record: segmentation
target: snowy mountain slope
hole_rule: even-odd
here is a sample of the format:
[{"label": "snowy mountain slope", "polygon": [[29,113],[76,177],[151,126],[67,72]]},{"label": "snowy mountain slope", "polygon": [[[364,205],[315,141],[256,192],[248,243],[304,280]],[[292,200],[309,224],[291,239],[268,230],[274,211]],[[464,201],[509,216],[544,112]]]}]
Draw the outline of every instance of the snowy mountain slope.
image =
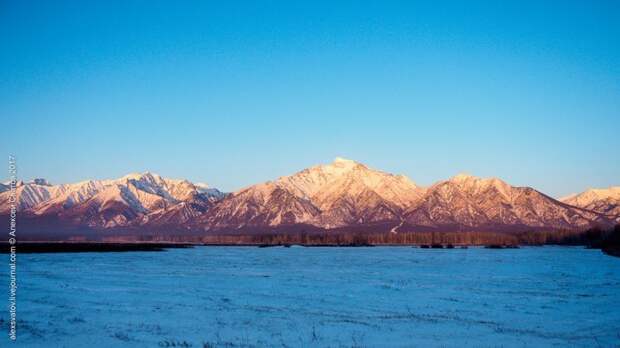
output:
[{"label": "snowy mountain slope", "polygon": [[311,200],[322,210],[336,198],[345,195],[356,195],[365,190],[372,190],[382,198],[390,201],[402,208],[411,204],[423,194],[424,190],[403,175],[394,175],[371,169],[361,163],[338,157],[331,164],[315,166],[301,171],[293,175],[280,178],[275,182],[298,196]]},{"label": "snowy mountain slope", "polygon": [[565,204],[528,187],[514,187],[496,178],[483,179],[464,174],[437,183],[428,188],[421,188],[405,177],[374,170],[354,161],[338,158],[333,163],[311,167],[290,176],[282,177],[272,182],[256,185],[235,193],[219,202],[202,217],[201,224],[208,229],[307,224],[326,229],[389,223],[392,232],[405,231],[405,227],[394,230],[394,226],[406,224],[409,229],[420,227],[448,230],[482,230],[505,231],[537,229],[568,229],[583,228],[596,223],[609,224],[610,220],[598,213]]},{"label": "snowy mountain slope", "polygon": [[424,189],[417,186],[404,176],[394,175],[371,169],[361,163],[337,157],[334,162],[309,168],[289,176],[282,177],[272,182],[255,185],[235,193],[218,203],[211,211],[207,212],[206,217],[203,221],[209,228],[233,227],[238,228],[257,225],[264,226],[273,226],[304,223],[326,228],[330,228],[381,221],[397,221],[399,213],[422,196]]},{"label": "snowy mountain slope", "polygon": [[253,186],[230,195],[217,203],[212,209],[208,211],[201,223],[208,229],[227,228],[239,228],[247,226],[274,226],[282,224],[294,224],[309,223],[321,212],[306,198],[300,197],[272,182],[268,182]]},{"label": "snowy mountain slope", "polygon": [[[18,211],[26,210],[38,205],[48,200],[57,195],[59,191],[58,187],[53,186],[46,184],[41,184],[40,181],[25,183],[21,181],[16,184],[16,206]],[[10,209],[10,197],[11,193],[8,186],[6,191],[0,192],[0,214],[6,214]]]},{"label": "snowy mountain slope", "polygon": [[10,182],[5,182],[7,183],[0,183],[0,193],[10,190]]},{"label": "snowy mountain slope", "polygon": [[183,225],[191,222],[198,218],[203,214],[216,202],[227,195],[216,189],[207,187],[202,183],[203,187],[197,189],[197,191],[188,196],[183,200],[175,204],[165,206],[159,209],[150,211],[147,215],[143,216],[137,223],[142,226],[157,225]]},{"label": "snowy mountain slope", "polygon": [[[90,180],[73,184],[53,185],[42,179],[17,185],[18,211],[29,218],[42,221],[54,216],[60,223],[97,228],[115,228],[119,227],[142,228],[159,227],[211,231],[249,229],[255,231],[286,230],[287,226],[310,226],[314,229],[341,229],[351,228],[357,231],[402,232],[431,229],[445,231],[518,231],[546,229],[583,229],[595,224],[607,226],[620,221],[619,207],[620,189],[592,190],[568,198],[561,202],[528,187],[515,187],[495,178],[482,179],[464,173],[426,188],[420,187],[406,177],[375,170],[355,161],[338,158],[331,163],[310,167],[294,174],[252,186],[230,194],[225,194],[204,184],[194,184],[186,180],[173,180],[151,173],[136,173],[112,180]],[[0,214],[7,214],[10,207],[8,203],[10,191],[0,192]]]},{"label": "snowy mountain slope", "polygon": [[[130,174],[118,179],[108,180],[90,180],[73,184],[51,185],[41,179],[28,183],[20,183],[17,189],[18,211],[37,216],[55,215],[64,220],[76,224],[94,227],[116,227],[141,222],[156,221],[162,223],[187,222],[186,216],[205,211],[205,206],[225,196],[219,190],[209,188],[205,185],[196,186],[188,181],[163,178],[159,175],[147,172],[142,174]],[[0,206],[6,214],[8,207],[9,191],[0,193]],[[148,218],[148,214],[154,214],[152,219]],[[187,209],[193,210],[190,214]]]},{"label": "snowy mountain slope", "polygon": [[579,194],[569,196],[561,199],[561,201],[567,204],[598,212],[610,216],[620,223],[620,186],[616,186],[603,189],[590,189]]},{"label": "snowy mountain slope", "polygon": [[405,218],[410,225],[415,225],[445,228],[451,226],[456,226],[460,229],[481,228],[500,230],[504,227],[508,228],[520,226],[536,228],[580,228],[602,219],[598,214],[564,204],[529,187],[514,187],[496,178],[484,179],[464,174],[460,174],[450,179],[437,183],[430,187],[422,199],[406,213]]}]

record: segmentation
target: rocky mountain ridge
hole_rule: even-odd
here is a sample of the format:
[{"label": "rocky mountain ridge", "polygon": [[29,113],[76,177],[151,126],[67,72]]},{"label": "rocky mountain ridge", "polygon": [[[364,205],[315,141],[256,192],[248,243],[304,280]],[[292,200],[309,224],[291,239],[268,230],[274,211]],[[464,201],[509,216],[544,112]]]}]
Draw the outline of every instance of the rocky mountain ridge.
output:
[{"label": "rocky mountain ridge", "polygon": [[[568,230],[584,229],[596,225],[610,225],[620,220],[620,191],[613,187],[607,191],[593,190],[558,201],[530,187],[515,187],[497,178],[480,178],[465,174],[461,174],[428,187],[421,187],[405,176],[386,173],[351,160],[338,158],[331,163],[314,166],[275,180],[251,186],[230,194],[226,194],[202,184],[194,184],[186,180],[167,179],[152,173],[136,173],[112,180],[90,180],[73,184],[53,185],[42,179],[16,185],[18,214],[33,220],[53,217],[67,225],[109,230],[124,227],[143,229],[158,227],[189,229],[206,233],[282,229],[304,226],[325,230],[354,228],[372,231],[399,233],[420,230],[459,231],[513,231],[563,229]],[[0,195],[0,214],[8,214],[10,189],[4,183]]]}]

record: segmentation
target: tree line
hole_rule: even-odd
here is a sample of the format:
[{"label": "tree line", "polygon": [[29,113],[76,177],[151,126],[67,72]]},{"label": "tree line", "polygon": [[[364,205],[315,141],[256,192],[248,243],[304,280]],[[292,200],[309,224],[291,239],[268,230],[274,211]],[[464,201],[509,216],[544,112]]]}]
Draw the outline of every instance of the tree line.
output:
[{"label": "tree line", "polygon": [[327,245],[350,246],[377,245],[433,245],[437,244],[458,246],[475,245],[585,245],[591,247],[598,247],[612,240],[610,236],[620,235],[620,225],[616,225],[615,229],[607,230],[599,228],[592,228],[585,231],[572,231],[568,230],[554,231],[534,231],[514,233],[502,232],[424,232],[374,233],[352,232],[276,233],[271,233],[252,235],[208,235],[201,238],[201,243],[212,244],[246,244],[269,245],[290,245],[294,244],[307,245]]},{"label": "tree line", "polygon": [[[207,235],[193,234],[189,235],[181,234],[170,234],[163,231],[150,235],[139,235],[107,236],[100,240],[106,242],[162,242],[234,245],[291,245],[295,244],[313,246],[323,245],[344,246],[387,245],[447,245],[458,246],[481,245],[584,245],[592,248],[609,249],[620,244],[620,224],[611,229],[605,229],[596,227],[581,231],[562,230],[552,231],[502,232],[461,231],[457,232],[436,232],[424,231],[391,233],[338,231],[286,232],[266,232],[251,234],[211,234]],[[73,241],[85,241],[89,239],[79,238]]]}]

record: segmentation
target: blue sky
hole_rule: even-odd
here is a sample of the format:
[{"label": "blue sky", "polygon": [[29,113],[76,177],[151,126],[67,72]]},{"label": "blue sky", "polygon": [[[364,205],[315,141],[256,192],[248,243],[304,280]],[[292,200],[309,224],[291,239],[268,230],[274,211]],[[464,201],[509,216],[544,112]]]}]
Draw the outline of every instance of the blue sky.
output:
[{"label": "blue sky", "polygon": [[3,154],[16,154],[21,178],[45,177],[54,182],[70,182],[91,178],[110,178],[137,171],[153,171],[169,177],[189,178],[229,191],[291,173],[314,164],[330,162],[336,156],[348,157],[389,172],[403,173],[424,186],[464,171],[479,176],[497,176],[515,185],[529,185],[555,197],[593,187],[620,185],[619,137],[620,121],[620,2],[560,1],[350,2],[161,2],[153,1],[45,2],[13,1],[0,4],[0,115],[4,129],[0,142]]}]

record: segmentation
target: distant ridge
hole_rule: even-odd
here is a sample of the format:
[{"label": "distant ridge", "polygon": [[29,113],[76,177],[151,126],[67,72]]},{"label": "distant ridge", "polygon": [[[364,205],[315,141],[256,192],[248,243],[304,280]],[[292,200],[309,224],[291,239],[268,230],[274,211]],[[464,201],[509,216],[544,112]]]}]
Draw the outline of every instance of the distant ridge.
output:
[{"label": "distant ridge", "polygon": [[620,216],[620,186],[616,186],[603,189],[590,189],[579,194],[572,195],[568,197],[561,199],[562,202],[575,206],[598,212],[606,215],[612,218]]},{"label": "distant ridge", "polygon": [[[463,173],[428,187],[421,187],[405,176],[391,174],[370,168],[361,163],[338,157],[332,163],[310,167],[293,174],[227,194],[205,184],[195,184],[185,180],[168,179],[153,173],[133,173],[118,179],[85,181],[73,184],[53,185],[41,178],[27,183],[19,182],[17,188],[17,205],[20,218],[28,219],[25,233],[34,226],[43,229],[53,220],[55,230],[66,228],[90,228],[107,234],[117,230],[130,230],[136,233],[155,229],[163,231],[186,230],[206,234],[224,232],[268,233],[272,231],[295,232],[302,230],[351,230],[372,232],[459,231],[484,231],[507,232],[541,230],[579,230],[594,226],[610,226],[620,221],[620,187],[601,190],[591,190],[559,201],[529,187],[515,187],[497,178],[480,178]],[[0,215],[8,215],[10,191],[4,184],[0,193]]]},{"label": "distant ridge", "polygon": [[[171,219],[173,215],[179,221],[187,220],[188,216],[204,212],[209,205],[222,198],[224,194],[218,190],[195,185],[185,180],[168,179],[152,173],[147,172],[142,174],[134,173],[114,180],[90,180],[72,184],[52,185],[40,179],[27,183],[19,182],[16,190],[18,211],[29,217],[43,217],[52,215],[68,224],[92,227],[111,228],[123,226],[147,224],[150,219],[161,219],[162,214]],[[0,192],[0,213],[7,214],[10,208],[9,203],[10,191]]]}]

